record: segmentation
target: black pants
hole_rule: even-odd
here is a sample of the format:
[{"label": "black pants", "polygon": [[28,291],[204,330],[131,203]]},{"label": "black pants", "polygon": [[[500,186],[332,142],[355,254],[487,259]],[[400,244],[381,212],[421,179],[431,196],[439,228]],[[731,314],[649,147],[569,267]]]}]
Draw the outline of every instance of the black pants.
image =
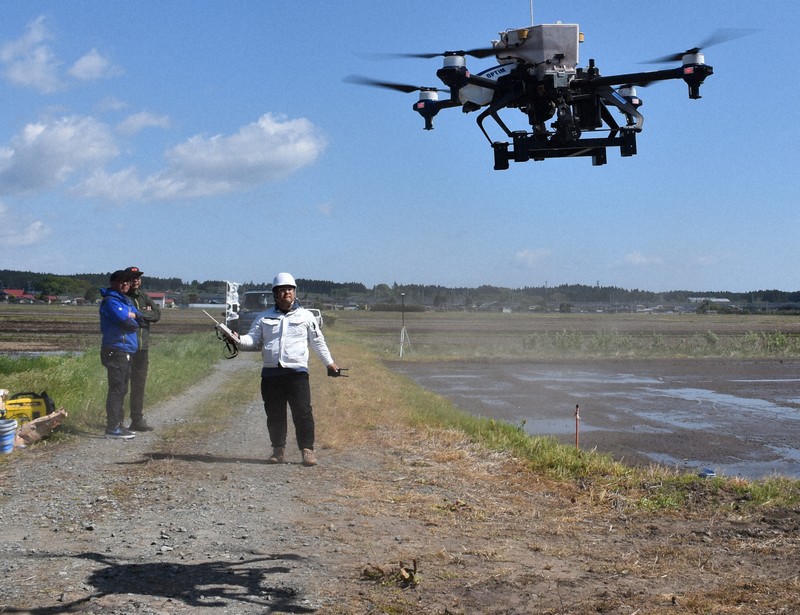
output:
[{"label": "black pants", "polygon": [[101,348],[101,364],[106,367],[108,376],[108,391],[106,401],[107,429],[114,429],[122,424],[124,419],[124,399],[127,394],[130,376],[130,354],[107,348]]},{"label": "black pants", "polygon": [[312,411],[309,378],[308,373],[281,368],[262,368],[261,392],[267,419],[267,426],[273,448],[285,448],[287,435],[287,402],[291,410],[298,448],[314,449],[315,427]]},{"label": "black pants", "polygon": [[143,409],[145,392],[145,388],[149,364],[149,352],[146,350],[140,350],[131,356],[130,389],[130,417],[133,423],[143,420]]}]

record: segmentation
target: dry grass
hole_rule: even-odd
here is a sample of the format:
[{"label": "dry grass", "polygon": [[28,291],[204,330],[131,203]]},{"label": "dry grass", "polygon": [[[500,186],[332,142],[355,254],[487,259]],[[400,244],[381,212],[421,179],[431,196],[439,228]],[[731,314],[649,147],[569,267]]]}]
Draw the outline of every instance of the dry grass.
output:
[{"label": "dry grass", "polygon": [[[452,312],[448,313],[417,313],[406,315],[406,326],[411,343],[405,350],[404,359],[409,361],[460,360],[493,360],[559,357],[656,357],[669,358],[692,357],[771,357],[796,356],[800,351],[800,321],[793,317],[771,315],[623,314],[513,314]],[[384,358],[399,358],[399,314],[383,312],[341,312],[336,318],[336,326],[355,333],[372,351]]]},{"label": "dry grass", "polygon": [[[797,574],[782,563],[797,561],[796,515],[786,508],[776,507],[777,520],[771,521],[763,514],[773,506],[748,508],[747,496],[754,484],[741,480],[699,482],[655,466],[625,473],[556,478],[533,468],[527,459],[508,450],[494,450],[462,430],[420,420],[418,402],[431,403],[430,398],[380,364],[348,333],[328,330],[328,338],[339,365],[351,368],[350,378],[327,382],[319,369],[311,373],[321,446],[345,451],[349,448],[379,450],[381,463],[368,471],[343,474],[336,494],[367,519],[365,532],[351,538],[359,553],[385,553],[371,572],[381,577],[359,591],[361,604],[343,603],[339,612],[434,613],[510,612],[643,614],[788,613],[800,605]],[[397,582],[399,569],[417,561],[417,589],[402,589]],[[448,603],[420,604],[420,597],[447,594],[460,597]],[[763,501],[778,502],[773,493]]]}]

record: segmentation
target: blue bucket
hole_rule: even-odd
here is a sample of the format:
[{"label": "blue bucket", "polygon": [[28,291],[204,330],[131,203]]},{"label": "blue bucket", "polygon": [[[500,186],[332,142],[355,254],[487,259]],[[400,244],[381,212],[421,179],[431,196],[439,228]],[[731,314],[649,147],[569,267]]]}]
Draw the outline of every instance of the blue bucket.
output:
[{"label": "blue bucket", "polygon": [[0,454],[8,454],[13,451],[17,425],[17,421],[14,419],[5,419],[0,421]]}]

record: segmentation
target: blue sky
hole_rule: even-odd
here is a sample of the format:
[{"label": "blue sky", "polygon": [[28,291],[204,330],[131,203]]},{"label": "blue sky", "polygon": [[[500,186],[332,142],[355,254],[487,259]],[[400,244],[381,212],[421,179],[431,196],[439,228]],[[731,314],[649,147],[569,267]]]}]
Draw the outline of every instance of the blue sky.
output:
[{"label": "blue sky", "polygon": [[[754,28],[754,34],[707,49],[706,60],[715,70],[702,89],[702,100],[689,100],[683,82],[665,82],[640,90],[645,121],[635,158],[609,150],[607,166],[593,167],[588,158],[512,164],[508,171],[494,171],[491,148],[475,124],[476,115],[446,109],[435,119],[435,131],[422,131],[422,120],[411,108],[417,95],[351,85],[342,80],[352,74],[389,81],[436,86],[440,59],[370,59],[372,52],[432,52],[486,46],[502,30],[530,25],[529,0],[377,2],[190,0],[128,2],[33,0],[3,3],[0,38],[0,267],[63,274],[109,271],[134,264],[151,276],[266,282],[278,271],[289,270],[299,277],[346,282],[515,287],[583,283],[655,290],[797,290],[796,242],[800,224],[800,182],[796,168],[800,126],[793,114],[800,87],[790,71],[798,59],[796,32],[800,17],[797,3],[726,1],[651,3],[537,0],[534,23],[578,23],[587,41],[580,47],[580,66],[593,57],[604,75],[659,68],[641,62],[700,44],[718,28]],[[467,60],[472,73],[492,66],[492,60]],[[517,128],[527,127],[523,115],[505,116]]]}]

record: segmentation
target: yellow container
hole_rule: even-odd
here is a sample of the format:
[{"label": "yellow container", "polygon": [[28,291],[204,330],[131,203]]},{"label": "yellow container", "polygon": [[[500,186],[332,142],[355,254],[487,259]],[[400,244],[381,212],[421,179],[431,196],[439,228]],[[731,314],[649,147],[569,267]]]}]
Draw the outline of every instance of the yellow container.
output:
[{"label": "yellow container", "polygon": [[15,419],[21,424],[49,414],[54,410],[53,403],[45,391],[41,394],[31,393],[21,393],[13,395],[5,401],[5,419]]}]

